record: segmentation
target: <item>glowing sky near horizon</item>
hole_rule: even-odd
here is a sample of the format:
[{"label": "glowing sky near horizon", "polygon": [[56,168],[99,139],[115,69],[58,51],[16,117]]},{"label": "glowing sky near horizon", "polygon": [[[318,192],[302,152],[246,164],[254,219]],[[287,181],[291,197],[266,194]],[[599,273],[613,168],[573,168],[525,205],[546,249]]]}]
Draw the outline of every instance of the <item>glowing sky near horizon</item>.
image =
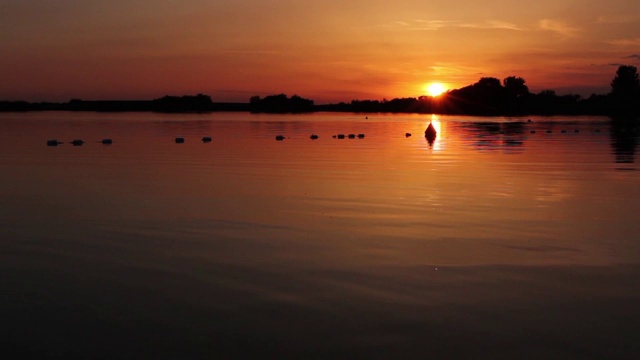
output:
[{"label": "glowing sky near horizon", "polygon": [[485,76],[501,78],[513,75],[523,77],[532,91],[553,89],[560,93],[607,93],[618,64],[640,65],[640,1],[634,0],[526,0],[403,0],[392,2],[384,0],[352,1],[242,0],[109,0],[0,0],[0,100],[65,101],[72,98],[93,99],[149,99],[163,96],[202,93],[211,95],[214,101],[248,101],[250,96],[283,93],[314,99],[318,103],[426,95],[425,85],[439,81],[451,89],[466,86]]}]

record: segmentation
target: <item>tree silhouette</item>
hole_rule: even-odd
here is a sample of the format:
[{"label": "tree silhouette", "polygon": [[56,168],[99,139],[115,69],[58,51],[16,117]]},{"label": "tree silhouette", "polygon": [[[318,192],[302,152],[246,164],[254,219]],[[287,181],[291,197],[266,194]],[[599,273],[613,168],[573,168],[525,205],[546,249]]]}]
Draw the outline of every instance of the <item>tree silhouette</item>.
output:
[{"label": "tree silhouette", "polygon": [[503,101],[504,89],[499,79],[491,77],[484,77],[472,86],[475,94],[474,95],[482,112],[488,115],[501,113],[504,103]]},{"label": "tree silhouette", "polygon": [[638,96],[640,93],[640,81],[636,66],[632,66],[622,65],[618,69],[614,78],[611,83],[612,93],[615,97]]},{"label": "tree silhouette", "polygon": [[482,77],[478,82],[473,85],[476,88],[481,90],[479,91],[496,91],[502,87],[500,80],[496,78],[492,77]]},{"label": "tree silhouette", "polygon": [[305,99],[297,95],[294,95],[289,99],[286,94],[279,94],[277,95],[271,95],[261,98],[258,96],[251,96],[249,103],[249,108],[251,112],[258,113],[262,112],[271,113],[295,113],[310,112],[314,111],[314,104],[313,100]]},{"label": "tree silhouette", "polygon": [[525,79],[520,77],[510,76],[503,80],[504,94],[504,111],[508,114],[514,114],[525,113],[524,108],[526,100],[526,97],[530,95]]},{"label": "tree silhouette", "polygon": [[640,109],[640,81],[636,66],[622,65],[618,69],[614,78],[611,83],[611,95],[615,104],[618,108],[618,112],[627,113],[637,113]]},{"label": "tree silhouette", "polygon": [[529,94],[529,88],[525,85],[526,81],[524,78],[512,76],[509,76],[503,80],[503,85],[505,89],[507,95],[511,98],[518,98],[523,96]]}]

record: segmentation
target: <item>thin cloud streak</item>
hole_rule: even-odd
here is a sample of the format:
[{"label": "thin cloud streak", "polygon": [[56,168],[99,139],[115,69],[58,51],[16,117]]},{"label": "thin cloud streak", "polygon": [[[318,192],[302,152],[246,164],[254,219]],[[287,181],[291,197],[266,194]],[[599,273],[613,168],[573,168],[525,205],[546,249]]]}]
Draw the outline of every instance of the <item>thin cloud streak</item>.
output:
[{"label": "thin cloud streak", "polygon": [[420,20],[408,21],[397,21],[391,24],[382,25],[383,27],[408,30],[406,31],[433,31],[445,28],[463,28],[486,29],[521,31],[526,30],[516,24],[500,20],[488,20],[483,22],[471,23],[467,23],[458,21],[440,20],[428,20],[418,19]]},{"label": "thin cloud streak", "polygon": [[450,26],[455,26],[456,21],[441,20],[415,20],[414,23],[418,24],[412,30],[438,30]]},{"label": "thin cloud streak", "polygon": [[635,38],[631,39],[622,39],[612,40],[608,42],[608,43],[613,45],[626,47],[627,46],[640,46],[640,38]]},{"label": "thin cloud streak", "polygon": [[469,28],[484,29],[498,29],[518,31],[523,31],[524,29],[515,24],[503,21],[497,20],[490,20],[483,23],[473,23],[461,24],[457,26]]},{"label": "thin cloud streak", "polygon": [[221,53],[230,54],[255,55],[280,55],[285,53],[283,51],[273,50],[245,50],[239,49],[237,50],[227,50],[221,51]]},{"label": "thin cloud streak", "polygon": [[633,22],[638,20],[638,17],[635,17],[627,15],[619,15],[617,16],[599,16],[596,21],[595,23],[598,24],[616,24]]},{"label": "thin cloud streak", "polygon": [[581,30],[562,21],[553,19],[541,19],[538,24],[540,30],[552,32],[559,36],[563,38],[568,38],[575,37]]}]

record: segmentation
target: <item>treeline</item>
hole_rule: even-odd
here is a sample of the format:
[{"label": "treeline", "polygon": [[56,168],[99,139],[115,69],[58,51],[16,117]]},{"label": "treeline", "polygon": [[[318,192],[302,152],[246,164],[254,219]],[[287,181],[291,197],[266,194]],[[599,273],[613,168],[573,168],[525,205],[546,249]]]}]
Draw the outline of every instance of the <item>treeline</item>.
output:
[{"label": "treeline", "polygon": [[176,112],[249,111],[255,113],[301,113],[319,111],[457,114],[495,116],[505,115],[640,115],[640,83],[636,67],[623,65],[619,67],[611,83],[611,92],[603,95],[592,94],[587,99],[575,94],[558,95],[552,90],[545,90],[535,94],[530,92],[525,80],[520,77],[510,76],[502,80],[492,77],[484,77],[474,84],[459,89],[451,90],[437,97],[422,96],[417,98],[398,98],[390,100],[354,100],[349,103],[315,105],[313,100],[294,95],[290,97],[284,94],[272,95],[264,97],[254,96],[249,99],[249,103],[215,103],[208,95],[167,96],[149,101],[86,101],[77,99],[64,103],[0,102],[0,111],[66,110],[71,111],[141,111]]},{"label": "treeline", "polygon": [[[327,111],[370,112],[411,113],[428,113],[490,116],[538,114],[543,115],[578,115],[582,114],[607,115],[616,111],[616,104],[609,95],[593,95],[586,99],[578,95],[558,95],[552,90],[544,90],[537,94],[529,93],[514,98],[502,88],[492,89],[482,89],[482,85],[478,86],[474,85],[460,89],[450,91],[437,97],[422,96],[417,98],[398,98],[390,100],[354,100],[349,103],[343,103],[317,106],[318,110]],[[485,82],[499,80],[491,78],[484,78],[479,81],[480,85]]]},{"label": "treeline", "polygon": [[417,98],[398,98],[390,100],[354,100],[349,103],[343,103],[320,106],[320,110],[331,111],[410,113],[426,113],[480,115],[492,116],[503,115],[586,115],[613,115],[640,114],[640,84],[636,67],[632,66],[620,66],[611,84],[611,93],[604,95],[591,95],[588,99],[576,94],[559,95],[553,90],[544,90],[536,94],[530,92],[525,80],[521,77],[511,76],[501,80],[491,77],[484,77],[474,84],[462,88],[449,91],[437,97],[422,96]]},{"label": "treeline", "polygon": [[272,95],[261,98],[258,96],[251,97],[249,103],[249,108],[251,112],[256,113],[297,113],[312,112],[317,110],[313,100],[305,99],[294,94],[290,99],[286,94],[279,94],[277,95]]},{"label": "treeline", "polygon": [[199,94],[198,95],[168,96],[152,100],[129,101],[123,100],[104,100],[92,101],[73,99],[66,103],[53,103],[49,102],[35,103],[30,103],[22,101],[9,102],[0,100],[0,111],[42,111],[46,110],[77,111],[120,112],[129,111],[152,112],[179,113],[226,111],[250,111],[256,113],[264,112],[269,113],[300,113],[317,111],[313,100],[305,99],[296,95],[289,98],[286,94],[271,95],[261,98],[257,96],[251,97],[249,103],[214,103],[209,95]]},{"label": "treeline", "polygon": [[53,103],[49,102],[31,103],[20,101],[10,102],[4,101],[0,101],[0,111],[42,111],[47,110],[70,111],[126,112],[124,111],[141,112],[191,113],[219,111],[249,111],[248,104],[238,103],[214,103],[209,95],[198,94],[196,95],[174,96],[166,96],[152,100],[102,100],[92,101],[77,99],[73,99],[65,103]]}]

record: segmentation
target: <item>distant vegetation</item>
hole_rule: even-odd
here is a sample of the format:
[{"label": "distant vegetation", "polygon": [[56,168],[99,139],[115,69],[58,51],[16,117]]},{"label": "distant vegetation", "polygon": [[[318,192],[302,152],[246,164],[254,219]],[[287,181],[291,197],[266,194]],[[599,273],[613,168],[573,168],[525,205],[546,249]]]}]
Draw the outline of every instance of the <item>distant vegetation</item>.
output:
[{"label": "distant vegetation", "polygon": [[183,96],[179,97],[173,96],[165,96],[161,98],[153,100],[153,105],[154,111],[165,112],[204,112],[211,111],[213,104],[211,97],[203,94],[199,94],[194,96]]},{"label": "distant vegetation", "polygon": [[273,95],[262,98],[258,96],[254,96],[250,98],[249,107],[250,111],[256,113],[264,112],[271,113],[296,113],[311,112],[315,111],[314,102],[313,100],[305,99],[299,96],[295,95],[289,98],[284,94],[280,94],[278,95]]},{"label": "distant vegetation", "polygon": [[295,95],[289,98],[286,94],[271,95],[264,97],[254,96],[249,99],[249,103],[215,103],[208,95],[167,96],[149,101],[87,101],[75,99],[65,103],[31,103],[20,101],[14,102],[0,101],[0,111],[28,111],[51,110],[86,111],[133,111],[184,112],[240,111],[275,113],[300,113],[318,111],[366,112],[415,113],[461,114],[490,116],[505,115],[625,115],[640,116],[640,84],[637,67],[624,65],[619,67],[611,83],[611,93],[601,95],[593,94],[587,98],[576,95],[557,95],[554,90],[544,90],[536,94],[530,92],[525,79],[513,75],[501,80],[491,77],[484,77],[474,84],[459,89],[451,90],[437,97],[422,96],[417,98],[397,98],[390,100],[353,100],[349,103],[315,105],[314,101]]},{"label": "distant vegetation", "polygon": [[118,112],[157,112],[180,113],[223,111],[248,111],[248,104],[238,103],[214,103],[209,95],[198,94],[196,95],[174,96],[168,96],[152,100],[89,100],[73,99],[66,103],[51,103],[47,102],[39,103],[30,103],[22,101],[8,102],[4,101],[0,101],[0,111],[39,111],[46,110],[79,111]]},{"label": "distant vegetation", "polygon": [[396,112],[483,115],[489,116],[504,115],[579,115],[583,114],[600,115],[640,115],[640,84],[636,67],[632,66],[620,66],[611,84],[612,92],[603,96],[594,94],[587,98],[583,98],[579,95],[557,95],[554,90],[544,90],[536,94],[530,92],[524,78],[510,76],[501,81],[492,77],[484,77],[474,84],[447,92],[438,97],[398,98],[391,100],[354,100],[349,103],[321,106],[321,110],[364,112]]}]

